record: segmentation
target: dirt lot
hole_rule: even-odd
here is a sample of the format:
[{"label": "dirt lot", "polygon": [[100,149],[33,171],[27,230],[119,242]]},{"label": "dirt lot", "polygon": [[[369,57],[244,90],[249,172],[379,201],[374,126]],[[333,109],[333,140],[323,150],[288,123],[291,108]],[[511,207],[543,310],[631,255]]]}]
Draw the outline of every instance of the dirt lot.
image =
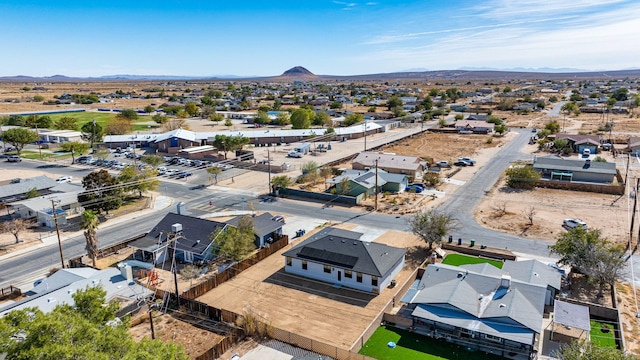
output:
[{"label": "dirt lot", "polygon": [[[250,311],[269,321],[273,326],[344,348],[350,348],[363,331],[391,299],[412,272],[408,265],[396,278],[400,286],[393,289],[385,289],[378,297],[358,291],[353,291],[345,288],[337,289],[328,284],[286,274],[283,269],[284,261],[281,254],[292,246],[288,246],[247,270],[236,277],[204,295],[196,300],[241,314]],[[376,241],[411,248],[420,245],[420,241],[410,234],[387,233]]]},{"label": "dirt lot", "polygon": [[[222,340],[224,337],[215,333],[195,326],[176,318],[169,314],[165,314],[155,311],[153,320],[156,339],[160,339],[165,342],[169,341],[184,346],[185,351],[190,358],[193,359],[207,351],[215,344]],[[151,339],[151,334],[148,313],[144,310],[132,320],[132,324],[138,323],[129,330],[135,341],[139,341],[144,338]]]},{"label": "dirt lot", "polygon": [[[616,285],[618,309],[620,310],[625,338],[626,349],[638,356],[640,356],[640,319],[636,318],[637,306],[636,299],[633,295],[633,287],[627,283],[620,283]],[[640,290],[636,289],[636,297],[640,297]]]}]

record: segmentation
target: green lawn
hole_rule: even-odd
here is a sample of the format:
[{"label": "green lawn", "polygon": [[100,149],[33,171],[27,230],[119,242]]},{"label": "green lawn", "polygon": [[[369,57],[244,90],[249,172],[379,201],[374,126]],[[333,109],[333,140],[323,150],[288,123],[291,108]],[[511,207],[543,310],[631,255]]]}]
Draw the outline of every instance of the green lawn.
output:
[{"label": "green lawn", "polygon": [[[616,348],[614,329],[612,325],[603,323],[591,319],[590,324],[591,328],[590,335],[592,343],[599,347]],[[604,327],[609,328],[609,332],[603,332],[600,330]]]},{"label": "green lawn", "polygon": [[[443,341],[433,339],[417,334],[403,330],[388,326],[383,326],[378,328],[360,351],[358,353],[380,360],[433,360],[437,359],[484,360],[503,359],[500,357],[480,352],[471,352],[460,346]],[[397,344],[396,348],[391,348],[387,345],[391,340]]]},{"label": "green lawn", "polygon": [[[110,113],[96,112],[70,112],[66,113],[49,114],[53,122],[63,117],[69,117],[77,119],[79,130],[84,124],[95,120],[97,124],[105,128],[109,121],[116,118],[117,113],[112,112]],[[151,117],[149,116],[139,114],[137,120],[133,121],[133,131],[139,131],[148,130],[150,124],[139,124],[142,122],[147,122],[151,121]],[[151,129],[157,128],[160,126],[155,123],[151,125]]]},{"label": "green lawn", "polygon": [[[61,159],[66,159],[71,158],[71,153],[58,153],[42,152],[42,160]],[[40,153],[36,150],[37,151],[29,150],[23,150],[20,155],[20,157],[28,159],[40,159]]]},{"label": "green lawn", "polygon": [[496,260],[489,259],[470,256],[458,254],[447,254],[441,263],[449,265],[458,266],[468,264],[473,264],[488,263],[500,269],[503,267],[503,262]]}]

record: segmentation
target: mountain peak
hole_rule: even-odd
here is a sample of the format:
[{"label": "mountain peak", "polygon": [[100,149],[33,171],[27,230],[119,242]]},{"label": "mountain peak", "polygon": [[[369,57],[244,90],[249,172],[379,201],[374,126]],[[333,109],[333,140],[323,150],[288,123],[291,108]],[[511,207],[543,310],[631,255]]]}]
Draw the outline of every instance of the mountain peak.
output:
[{"label": "mountain peak", "polygon": [[315,77],[316,75],[311,72],[307,69],[301,66],[296,66],[284,72],[281,76],[298,77]]}]

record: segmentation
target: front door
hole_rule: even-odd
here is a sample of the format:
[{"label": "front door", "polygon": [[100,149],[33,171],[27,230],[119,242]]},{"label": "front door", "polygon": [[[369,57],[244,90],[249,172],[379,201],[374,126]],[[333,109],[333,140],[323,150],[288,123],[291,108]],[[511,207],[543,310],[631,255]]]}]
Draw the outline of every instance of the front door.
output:
[{"label": "front door", "polygon": [[341,271],[338,271],[338,280],[340,283],[341,279]]}]

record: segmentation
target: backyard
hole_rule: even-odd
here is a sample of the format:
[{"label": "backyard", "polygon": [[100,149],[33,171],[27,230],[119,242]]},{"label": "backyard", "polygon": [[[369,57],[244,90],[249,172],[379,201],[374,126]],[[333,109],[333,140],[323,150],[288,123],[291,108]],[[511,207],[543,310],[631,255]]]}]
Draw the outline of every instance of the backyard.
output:
[{"label": "backyard", "polygon": [[591,320],[590,323],[591,324],[590,337],[591,342],[600,347],[616,348],[615,336],[613,326],[604,322],[600,322],[595,320]]},{"label": "backyard", "polygon": [[[411,332],[389,326],[381,326],[374,333],[361,349],[358,353],[380,360],[394,360],[398,359],[409,360],[455,359],[459,359],[463,360],[470,359],[503,359],[500,357],[482,352],[471,352],[460,346],[443,341],[430,338]],[[388,342],[393,342],[397,345],[393,348],[388,346]]]},{"label": "backyard", "polygon": [[457,266],[469,264],[475,264],[488,263],[500,269],[502,268],[503,264],[501,261],[484,258],[465,255],[459,254],[449,254],[443,259],[442,263],[449,265]]}]

